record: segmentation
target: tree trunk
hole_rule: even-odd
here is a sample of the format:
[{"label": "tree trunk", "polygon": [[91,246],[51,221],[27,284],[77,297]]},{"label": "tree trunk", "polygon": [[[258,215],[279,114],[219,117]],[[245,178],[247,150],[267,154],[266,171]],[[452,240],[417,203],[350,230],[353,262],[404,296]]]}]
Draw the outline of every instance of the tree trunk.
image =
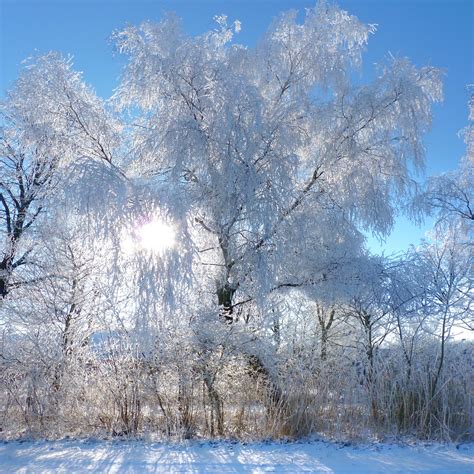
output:
[{"label": "tree trunk", "polygon": [[215,379],[208,374],[204,374],[204,381],[207,388],[211,409],[210,432],[211,436],[215,436],[216,433],[215,424],[217,425],[217,436],[223,436],[224,432],[224,425],[223,404],[217,391],[214,386]]},{"label": "tree trunk", "polygon": [[184,439],[189,439],[192,435],[194,430],[191,410],[189,404],[189,398],[187,392],[186,380],[184,378],[182,374],[179,374],[178,391],[178,401],[179,423],[183,431],[183,435]]},{"label": "tree trunk", "polygon": [[225,285],[218,288],[217,291],[218,303],[221,308],[220,315],[222,320],[230,324],[233,322],[233,297],[236,290],[228,282]]}]

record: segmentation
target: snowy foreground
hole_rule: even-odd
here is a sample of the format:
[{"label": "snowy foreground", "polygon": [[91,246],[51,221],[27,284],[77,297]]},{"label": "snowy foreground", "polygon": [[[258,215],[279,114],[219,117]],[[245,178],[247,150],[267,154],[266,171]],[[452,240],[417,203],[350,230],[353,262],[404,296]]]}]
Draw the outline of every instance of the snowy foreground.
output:
[{"label": "snowy foreground", "polygon": [[430,445],[406,446],[383,444],[365,445],[345,445],[320,442],[288,443],[251,443],[247,444],[226,442],[194,442],[178,444],[131,442],[82,441],[24,442],[17,441],[0,444],[0,473],[89,472],[112,473],[132,472],[189,473],[230,473],[247,472],[260,473],[264,472],[291,473],[307,472],[322,473],[419,473],[474,473],[474,444],[455,446]]}]

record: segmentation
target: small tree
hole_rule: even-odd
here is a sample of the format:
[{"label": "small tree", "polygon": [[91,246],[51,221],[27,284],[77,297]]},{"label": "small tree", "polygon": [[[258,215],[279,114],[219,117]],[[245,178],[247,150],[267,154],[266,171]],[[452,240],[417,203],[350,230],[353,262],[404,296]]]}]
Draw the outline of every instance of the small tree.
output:
[{"label": "small tree", "polygon": [[85,156],[111,163],[118,144],[118,123],[106,112],[103,104],[81,80],[80,75],[72,70],[70,62],[54,52],[30,62],[25,68],[0,108],[0,230],[3,238],[0,265],[0,296],[5,297],[11,288],[25,282],[22,278],[11,279],[20,268],[30,263],[34,245],[34,228],[41,214],[54,204],[53,193],[60,179],[59,172],[61,167]]}]

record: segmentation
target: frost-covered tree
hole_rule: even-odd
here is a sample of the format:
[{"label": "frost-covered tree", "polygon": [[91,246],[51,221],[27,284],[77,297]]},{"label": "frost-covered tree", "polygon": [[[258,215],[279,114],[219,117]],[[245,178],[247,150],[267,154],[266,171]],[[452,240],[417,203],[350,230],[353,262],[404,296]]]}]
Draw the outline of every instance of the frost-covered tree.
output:
[{"label": "frost-covered tree", "polygon": [[[462,158],[458,169],[430,178],[427,183],[425,192],[421,196],[421,202],[427,211],[435,215],[437,219],[432,233],[433,246],[425,245],[422,252],[426,256],[431,255],[433,272],[442,272],[442,276],[436,278],[437,285],[449,286],[455,280],[461,277],[461,281],[454,286],[462,302],[457,312],[457,320],[464,320],[468,328],[472,329],[473,274],[474,244],[474,137],[474,95],[471,95],[469,103],[469,124],[462,132],[466,145],[466,155]],[[451,296],[451,290],[444,286],[442,299]],[[440,301],[439,296],[431,295],[430,301]]]},{"label": "frost-covered tree", "polygon": [[468,244],[474,242],[474,122],[474,94],[472,94],[469,101],[469,125],[462,132],[466,145],[466,155],[462,158],[458,169],[433,177],[428,180],[425,192],[421,196],[421,202],[425,209],[437,216],[437,226],[443,232],[442,228],[456,226],[459,233],[464,235]]},{"label": "frost-covered tree", "polygon": [[34,245],[34,226],[41,214],[47,212],[47,207],[54,204],[54,191],[61,179],[59,169],[85,156],[112,163],[113,154],[119,143],[118,124],[106,111],[103,104],[82,81],[80,75],[72,70],[72,63],[54,52],[29,62],[1,105],[0,154],[0,210],[2,241],[2,255],[0,263],[0,296],[5,297],[10,288],[25,282],[24,278],[11,279],[17,269],[31,262]]},{"label": "frost-covered tree", "polygon": [[[281,391],[275,379],[275,350],[263,342],[275,318],[269,298],[273,293],[294,288],[321,293],[327,280],[349,286],[348,267],[356,274],[351,260],[363,261],[363,228],[384,236],[391,228],[396,210],[413,191],[410,169],[423,166],[422,134],[431,126],[430,103],[442,99],[439,72],[432,68],[417,69],[405,59],[395,59],[379,70],[376,80],[365,86],[355,86],[351,80],[373,27],[365,25],[338,8],[322,2],[309,11],[300,25],[294,12],[281,15],[254,48],[246,48],[231,41],[241,26],[237,21],[228,27],[226,16],[216,17],[217,29],[193,38],[185,34],[176,18],[170,15],[157,25],[149,22],[115,33],[118,49],[129,58],[114,100],[122,110],[130,110],[132,150],[126,172],[148,182],[155,188],[160,206],[175,219],[175,226],[186,231],[182,246],[194,249],[189,305],[196,314],[196,331],[205,350],[223,345],[248,354],[252,365],[267,376],[278,401]],[[235,328],[230,339],[226,336],[226,326],[221,326],[222,335],[204,330],[204,320],[213,314],[228,323],[242,322],[261,344],[244,344]],[[208,383],[209,397],[220,404]],[[337,295],[317,295],[328,300]]]},{"label": "frost-covered tree", "polygon": [[130,27],[116,34],[117,47],[129,58],[115,98],[120,107],[133,113],[132,133],[134,148],[129,166],[138,176],[153,179],[163,196],[162,202],[177,219],[178,225],[188,227],[196,253],[200,291],[219,305],[222,319],[234,321],[245,302],[260,300],[275,288],[317,284],[337,272],[342,261],[362,251],[361,227],[383,235],[391,229],[396,209],[412,191],[410,168],[423,166],[422,134],[431,125],[430,103],[442,99],[439,72],[432,68],[416,68],[405,59],[395,59],[379,70],[377,78],[365,87],[351,84],[353,70],[360,65],[362,52],[373,29],[338,8],[321,1],[315,8],[307,10],[303,23],[298,23],[295,11],[280,15],[254,49],[232,43],[234,32],[240,29],[238,21],[228,27],[225,16],[216,17],[217,29],[197,37],[189,37],[173,15],[156,24],[148,22],[138,27]]}]

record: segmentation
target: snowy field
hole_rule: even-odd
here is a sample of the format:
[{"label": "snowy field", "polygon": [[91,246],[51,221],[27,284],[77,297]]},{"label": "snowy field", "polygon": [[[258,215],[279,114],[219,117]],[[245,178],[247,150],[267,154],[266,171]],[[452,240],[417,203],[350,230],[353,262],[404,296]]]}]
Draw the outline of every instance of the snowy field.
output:
[{"label": "snowy field", "polygon": [[285,473],[311,472],[316,473],[375,473],[379,474],[390,473],[474,473],[474,444],[455,446],[430,445],[404,446],[385,444],[376,444],[365,446],[334,444],[322,442],[288,443],[268,443],[194,442],[178,444],[131,442],[77,441],[42,442],[16,442],[0,443],[0,473],[59,473],[63,472],[74,473],[96,472],[101,473],[137,473],[148,472],[171,473],[236,473],[243,472],[262,473],[266,472]]}]

